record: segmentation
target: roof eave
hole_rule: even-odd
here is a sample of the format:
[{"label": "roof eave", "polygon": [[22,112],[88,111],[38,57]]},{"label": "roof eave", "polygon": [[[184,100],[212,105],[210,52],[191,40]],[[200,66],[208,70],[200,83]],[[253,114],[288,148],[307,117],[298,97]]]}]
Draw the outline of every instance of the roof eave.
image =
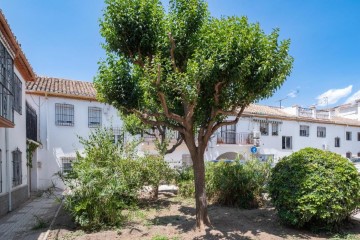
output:
[{"label": "roof eave", "polygon": [[0,31],[2,32],[5,39],[4,40],[8,43],[11,48],[11,50],[15,53],[14,62],[15,65],[26,82],[27,81],[35,81],[36,76],[30,64],[22,50],[20,45],[17,41],[16,38],[10,28],[9,24],[8,24],[6,19],[2,12],[0,10]]}]

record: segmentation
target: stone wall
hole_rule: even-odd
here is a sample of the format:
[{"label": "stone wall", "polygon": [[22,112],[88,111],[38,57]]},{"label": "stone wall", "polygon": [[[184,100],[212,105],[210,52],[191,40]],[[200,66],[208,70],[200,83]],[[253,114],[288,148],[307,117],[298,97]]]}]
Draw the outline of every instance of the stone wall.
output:
[{"label": "stone wall", "polygon": [[[12,210],[14,210],[20,206],[23,203],[29,199],[28,196],[28,187],[29,186],[25,185],[12,191]],[[8,203],[9,197],[8,199],[8,194],[6,194],[0,197],[0,216],[4,215],[9,212],[8,211],[9,206]]]}]

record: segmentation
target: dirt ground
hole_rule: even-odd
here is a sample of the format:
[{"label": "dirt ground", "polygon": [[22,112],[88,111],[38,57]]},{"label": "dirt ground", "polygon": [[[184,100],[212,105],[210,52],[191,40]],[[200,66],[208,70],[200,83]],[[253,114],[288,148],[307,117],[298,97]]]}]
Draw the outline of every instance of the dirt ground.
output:
[{"label": "dirt ground", "polygon": [[77,239],[75,240],[130,239],[168,240],[207,239],[305,239],[360,239],[360,222],[354,221],[350,222],[345,230],[346,234],[341,236],[324,234],[315,234],[309,231],[293,229],[284,226],[279,223],[275,210],[270,207],[266,207],[254,210],[244,210],[233,208],[210,205],[208,209],[209,214],[213,227],[202,232],[194,231],[193,228],[195,224],[195,212],[193,200],[184,200],[170,194],[161,194],[159,200],[155,203],[148,203],[144,209],[131,213],[131,221],[120,229],[109,231],[103,231],[92,233],[86,233],[78,229],[69,216],[63,209],[61,211],[51,231],[48,239],[57,240],[64,240]]}]

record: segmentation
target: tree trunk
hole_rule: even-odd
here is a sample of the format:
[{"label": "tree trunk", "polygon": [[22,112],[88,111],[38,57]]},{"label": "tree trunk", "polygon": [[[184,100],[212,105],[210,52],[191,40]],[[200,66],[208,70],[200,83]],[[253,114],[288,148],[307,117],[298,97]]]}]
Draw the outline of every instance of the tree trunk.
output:
[{"label": "tree trunk", "polygon": [[195,189],[196,211],[196,228],[200,230],[203,230],[205,226],[210,226],[211,224],[208,216],[207,207],[207,202],[205,184],[205,170],[204,157],[204,153],[200,151],[197,151],[196,154],[192,153],[191,154],[193,163],[193,167],[195,179]]}]

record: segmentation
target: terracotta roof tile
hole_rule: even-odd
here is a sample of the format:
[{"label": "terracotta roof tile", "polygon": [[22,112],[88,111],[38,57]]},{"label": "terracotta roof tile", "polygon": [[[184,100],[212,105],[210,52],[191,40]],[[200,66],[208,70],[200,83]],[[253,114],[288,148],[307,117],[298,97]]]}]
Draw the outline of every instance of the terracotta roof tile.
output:
[{"label": "terracotta roof tile", "polygon": [[54,94],[72,98],[77,98],[79,97],[96,99],[96,91],[91,82],[79,81],[64,79],[60,78],[46,77],[36,77],[36,81],[32,82],[27,82],[26,87],[28,93],[48,93],[49,95]]}]

